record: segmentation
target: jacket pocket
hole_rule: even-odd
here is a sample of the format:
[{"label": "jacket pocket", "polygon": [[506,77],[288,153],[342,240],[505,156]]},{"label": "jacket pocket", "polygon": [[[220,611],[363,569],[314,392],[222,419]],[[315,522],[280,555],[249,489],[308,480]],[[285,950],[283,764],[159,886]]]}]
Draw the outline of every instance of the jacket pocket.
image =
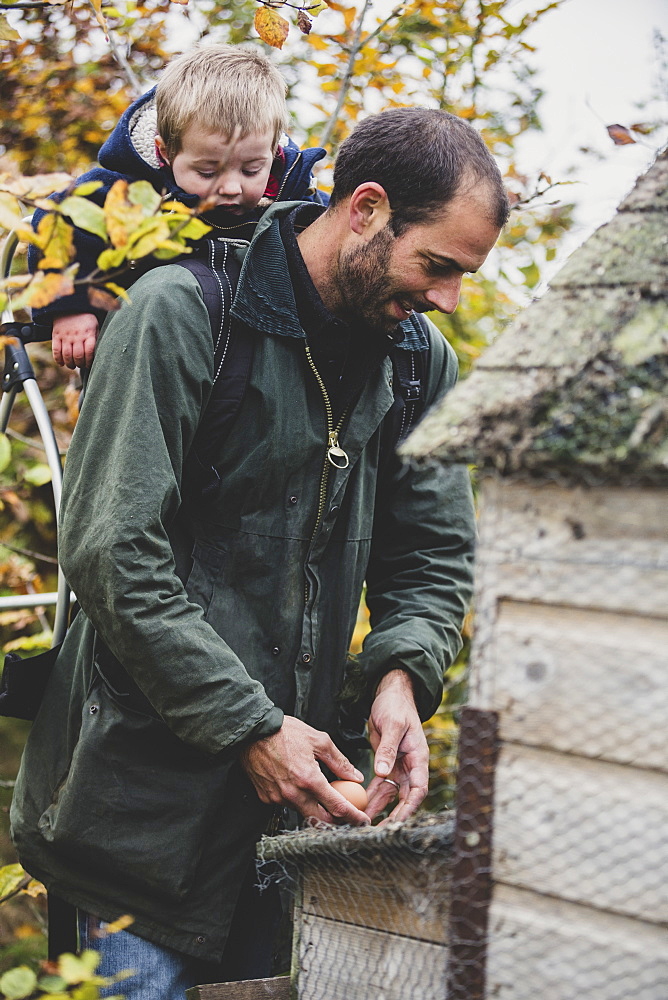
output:
[{"label": "jacket pocket", "polygon": [[224,802],[231,761],[206,755],[180,742],[160,720],[120,706],[99,677],[93,684],[83,708],[81,729],[68,772],[55,790],[52,801],[39,819],[40,834],[55,850],[95,875],[112,876],[120,884],[130,884],[134,891],[148,890],[157,900],[180,901],[191,889],[208,833],[225,808],[235,808]]}]

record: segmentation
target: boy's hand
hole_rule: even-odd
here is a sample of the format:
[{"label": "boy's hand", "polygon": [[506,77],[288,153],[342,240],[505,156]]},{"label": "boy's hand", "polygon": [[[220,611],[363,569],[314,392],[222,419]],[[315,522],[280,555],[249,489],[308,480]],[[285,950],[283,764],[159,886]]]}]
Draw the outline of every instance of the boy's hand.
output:
[{"label": "boy's hand", "polygon": [[98,320],[94,314],[83,313],[79,314],[59,316],[54,320],[52,330],[52,343],[53,357],[57,364],[73,369],[80,367],[90,367],[93,360],[98,332]]}]

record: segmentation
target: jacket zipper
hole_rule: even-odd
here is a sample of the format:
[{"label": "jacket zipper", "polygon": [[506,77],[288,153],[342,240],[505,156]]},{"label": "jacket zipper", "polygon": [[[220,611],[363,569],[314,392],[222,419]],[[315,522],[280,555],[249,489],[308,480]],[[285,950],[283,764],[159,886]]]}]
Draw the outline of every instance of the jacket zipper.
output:
[{"label": "jacket zipper", "polygon": [[[345,409],[335,428],[334,426],[332,405],[323,380],[313,360],[308,344],[304,344],[308,363],[315,377],[322,394],[325,406],[328,438],[326,452],[320,482],[318,504],[316,519],[311,538],[312,544],[320,524],[325,508],[330,465],[340,469],[348,468],[349,458],[347,454],[340,446],[338,437],[348,412],[349,407]],[[305,599],[308,603],[309,591],[308,580],[305,584]]]}]

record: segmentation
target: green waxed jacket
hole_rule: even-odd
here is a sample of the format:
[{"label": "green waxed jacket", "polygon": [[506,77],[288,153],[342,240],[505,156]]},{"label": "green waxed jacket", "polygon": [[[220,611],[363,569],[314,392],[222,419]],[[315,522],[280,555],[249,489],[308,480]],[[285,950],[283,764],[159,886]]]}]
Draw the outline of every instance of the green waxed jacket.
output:
[{"label": "green waxed jacket", "polygon": [[[401,666],[414,677],[419,712],[426,719],[438,706],[443,674],[460,648],[459,628],[470,596],[474,525],[467,471],[463,468],[404,470],[375,493],[382,420],[393,402],[391,362],[387,360],[370,376],[339,437],[351,463],[344,471],[326,463],[327,423],[323,393],[307,362],[304,334],[299,325],[277,218],[289,205],[268,211],[244,263],[233,314],[255,339],[252,369],[240,410],[215,459],[222,485],[204,500],[190,496],[184,463],[211,391],[214,374],[209,322],[197,281],[180,266],[161,266],[134,284],[131,303],[112,316],[104,328],[66,465],[60,537],[62,567],[83,608],[70,629],[26,748],[12,807],[12,832],[23,866],[63,898],[108,920],[129,911],[141,936],[200,958],[219,959],[242,873],[270,816],[236,759],[245,742],[276,732],[286,711],[329,733],[347,750],[339,696],[344,686],[356,692],[351,718],[367,713],[375,683],[392,667]],[[455,355],[433,327],[426,390],[428,404],[453,385],[456,375]],[[365,580],[373,627],[349,684],[347,653]],[[94,629],[107,646],[100,652]]]}]

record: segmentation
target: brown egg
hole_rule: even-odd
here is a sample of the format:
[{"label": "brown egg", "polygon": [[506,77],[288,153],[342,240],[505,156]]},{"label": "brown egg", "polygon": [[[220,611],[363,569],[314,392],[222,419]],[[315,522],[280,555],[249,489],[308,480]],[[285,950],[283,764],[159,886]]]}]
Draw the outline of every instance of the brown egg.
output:
[{"label": "brown egg", "polygon": [[335,780],[331,782],[331,787],[336,789],[342,795],[353,805],[358,809],[363,811],[366,807],[368,800],[366,789],[359,783],[347,780]]}]

